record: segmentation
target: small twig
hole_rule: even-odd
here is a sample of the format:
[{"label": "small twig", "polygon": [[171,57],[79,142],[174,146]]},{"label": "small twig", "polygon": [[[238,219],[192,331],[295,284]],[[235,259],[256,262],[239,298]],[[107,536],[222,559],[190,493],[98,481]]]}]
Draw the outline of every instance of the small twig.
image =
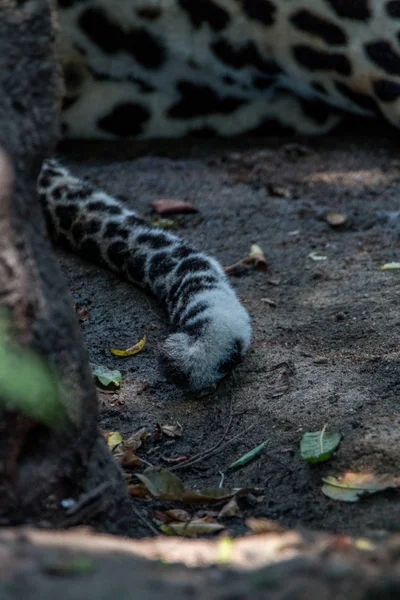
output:
[{"label": "small twig", "polygon": [[234,441],[246,433],[256,425],[256,423],[254,423],[248,427],[237,434],[231,438],[226,442],[220,446],[220,441],[217,446],[208,451],[204,452],[201,456],[197,456],[193,459],[179,465],[170,469],[171,471],[180,468],[191,466],[196,463],[202,460],[218,453]]},{"label": "small twig", "polygon": [[152,309],[152,307],[150,299],[147,296],[146,298],[150,312],[159,320],[165,324],[170,325],[170,322],[162,317]]},{"label": "small twig", "polygon": [[221,471],[219,471],[219,472],[221,476],[220,482],[219,484],[219,488],[222,488],[224,483],[225,477],[225,473],[224,473]]},{"label": "small twig", "polygon": [[144,517],[143,516],[135,507],[132,502],[132,509],[136,516],[140,519],[143,524],[147,527],[157,536],[159,536],[159,531],[153,526],[151,522]]},{"label": "small twig", "polygon": [[170,471],[176,470],[181,467],[190,466],[189,463],[191,464],[210,452],[212,452],[218,448],[222,444],[228,433],[232,423],[233,418],[232,401],[231,399],[230,410],[230,415],[227,426],[220,440],[214,446],[207,450],[199,453],[193,456],[186,461],[179,464],[171,468]]}]

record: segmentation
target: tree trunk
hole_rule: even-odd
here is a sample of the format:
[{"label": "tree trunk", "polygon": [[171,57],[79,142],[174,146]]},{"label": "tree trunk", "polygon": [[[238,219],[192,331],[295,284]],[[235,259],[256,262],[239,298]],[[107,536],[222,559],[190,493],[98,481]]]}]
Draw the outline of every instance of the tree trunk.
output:
[{"label": "tree trunk", "polygon": [[[55,429],[41,424],[21,413],[4,408],[0,413],[0,519],[2,523],[45,522],[57,525],[88,520],[90,514],[100,513],[106,509],[108,523],[121,522],[129,509],[125,486],[121,474],[97,429],[97,399],[80,333],[70,299],[47,237],[35,190],[37,177],[43,158],[52,155],[59,136],[58,107],[62,91],[59,70],[54,50],[54,34],[49,3],[45,0],[0,0],[0,198],[0,304],[9,309],[16,339],[19,345],[31,348],[53,366],[63,387],[68,391],[63,400],[67,418],[62,428]],[[88,496],[84,512],[68,516],[59,503],[66,498],[76,499],[94,490],[93,497]]]}]

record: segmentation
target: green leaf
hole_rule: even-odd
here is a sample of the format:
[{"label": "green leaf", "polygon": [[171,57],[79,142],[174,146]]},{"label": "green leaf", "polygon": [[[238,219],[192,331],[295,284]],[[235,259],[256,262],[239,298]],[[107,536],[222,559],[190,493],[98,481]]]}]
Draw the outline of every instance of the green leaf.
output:
[{"label": "green leaf", "polygon": [[59,427],[64,424],[67,417],[62,400],[62,387],[54,370],[38,355],[28,348],[16,348],[9,343],[6,323],[3,319],[0,323],[0,406],[8,410],[20,412],[38,422],[50,427]]},{"label": "green leaf", "polygon": [[234,469],[243,466],[252,460],[260,454],[266,446],[267,442],[265,441],[241,457],[230,465],[228,466],[227,470],[230,469]]},{"label": "green leaf", "polygon": [[323,478],[324,484],[321,491],[327,496],[335,500],[353,503],[358,501],[361,497],[371,495],[386,490],[400,487],[400,477],[388,474],[359,473],[347,472],[337,478],[330,476]]},{"label": "green leaf", "polygon": [[101,385],[107,388],[119,388],[122,381],[122,376],[119,370],[112,370],[100,365],[92,364],[90,364],[93,376],[99,381]]},{"label": "green leaf", "polygon": [[323,431],[305,433],[302,438],[300,445],[301,457],[311,463],[315,463],[327,461],[339,446],[341,438],[340,434],[326,431],[326,426],[321,430]]}]

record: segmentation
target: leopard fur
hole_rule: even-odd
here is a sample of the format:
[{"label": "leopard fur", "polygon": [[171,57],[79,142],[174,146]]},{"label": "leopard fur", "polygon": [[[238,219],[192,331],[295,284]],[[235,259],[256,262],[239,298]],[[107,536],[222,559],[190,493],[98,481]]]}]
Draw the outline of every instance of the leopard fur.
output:
[{"label": "leopard fur", "polygon": [[165,308],[172,324],[179,330],[167,339],[161,351],[160,360],[162,371],[169,380],[193,391],[198,391],[217,382],[242,359],[249,346],[251,334],[250,319],[227,280],[224,271],[217,261],[191,247],[183,240],[163,230],[150,227],[135,212],[124,207],[122,203],[108,194],[73,176],[54,159],[44,162],[38,181],[38,191],[46,217],[48,229],[53,239],[78,252],[90,260],[103,264],[112,270],[121,273],[126,279],[151,291]]},{"label": "leopard fur", "polygon": [[176,137],[187,135],[234,135],[246,132],[268,134],[279,130],[309,134],[324,133],[337,126],[344,112],[373,117],[382,116],[395,126],[400,124],[400,0],[168,0],[59,0],[59,46],[66,82],[66,96],[64,106],[65,136],[91,138],[136,138]]},{"label": "leopard fur", "polygon": [[[384,118],[396,127],[400,125],[400,0],[153,0],[58,0],[59,29],[57,43],[65,80],[63,123],[65,137],[98,139],[147,138],[274,133],[278,131],[316,134],[331,131],[346,113]],[[74,177],[56,161],[45,162],[37,187],[53,238],[120,273],[130,280],[149,289],[161,300],[178,332],[168,338],[161,352],[161,365],[167,377],[196,391],[216,382],[243,357],[250,343],[251,328],[248,314],[238,300],[217,261],[197,251],[175,236],[150,227],[113,197]]]}]

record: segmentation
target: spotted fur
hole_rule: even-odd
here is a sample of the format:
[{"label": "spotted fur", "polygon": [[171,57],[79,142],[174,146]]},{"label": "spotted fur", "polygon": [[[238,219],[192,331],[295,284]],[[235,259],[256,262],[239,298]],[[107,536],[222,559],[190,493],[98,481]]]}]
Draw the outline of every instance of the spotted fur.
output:
[{"label": "spotted fur", "polygon": [[64,126],[67,137],[106,138],[146,138],[214,134],[225,136],[247,132],[266,134],[278,131],[314,134],[327,132],[339,123],[344,113],[385,118],[398,128],[400,121],[400,0],[114,0],[59,0],[60,35],[59,44],[67,91],[64,107]]},{"label": "spotted fur", "polygon": [[177,331],[166,340],[160,353],[160,364],[166,377],[176,383],[195,391],[208,387],[219,380],[242,359],[250,344],[251,330],[249,316],[239,301],[219,263],[205,254],[196,250],[181,239],[162,230],[150,227],[136,213],[108,194],[73,176],[55,160],[48,160],[43,165],[38,182],[38,190],[51,236],[55,240],[78,252],[87,258],[122,274],[126,279],[151,291],[163,305]]}]

